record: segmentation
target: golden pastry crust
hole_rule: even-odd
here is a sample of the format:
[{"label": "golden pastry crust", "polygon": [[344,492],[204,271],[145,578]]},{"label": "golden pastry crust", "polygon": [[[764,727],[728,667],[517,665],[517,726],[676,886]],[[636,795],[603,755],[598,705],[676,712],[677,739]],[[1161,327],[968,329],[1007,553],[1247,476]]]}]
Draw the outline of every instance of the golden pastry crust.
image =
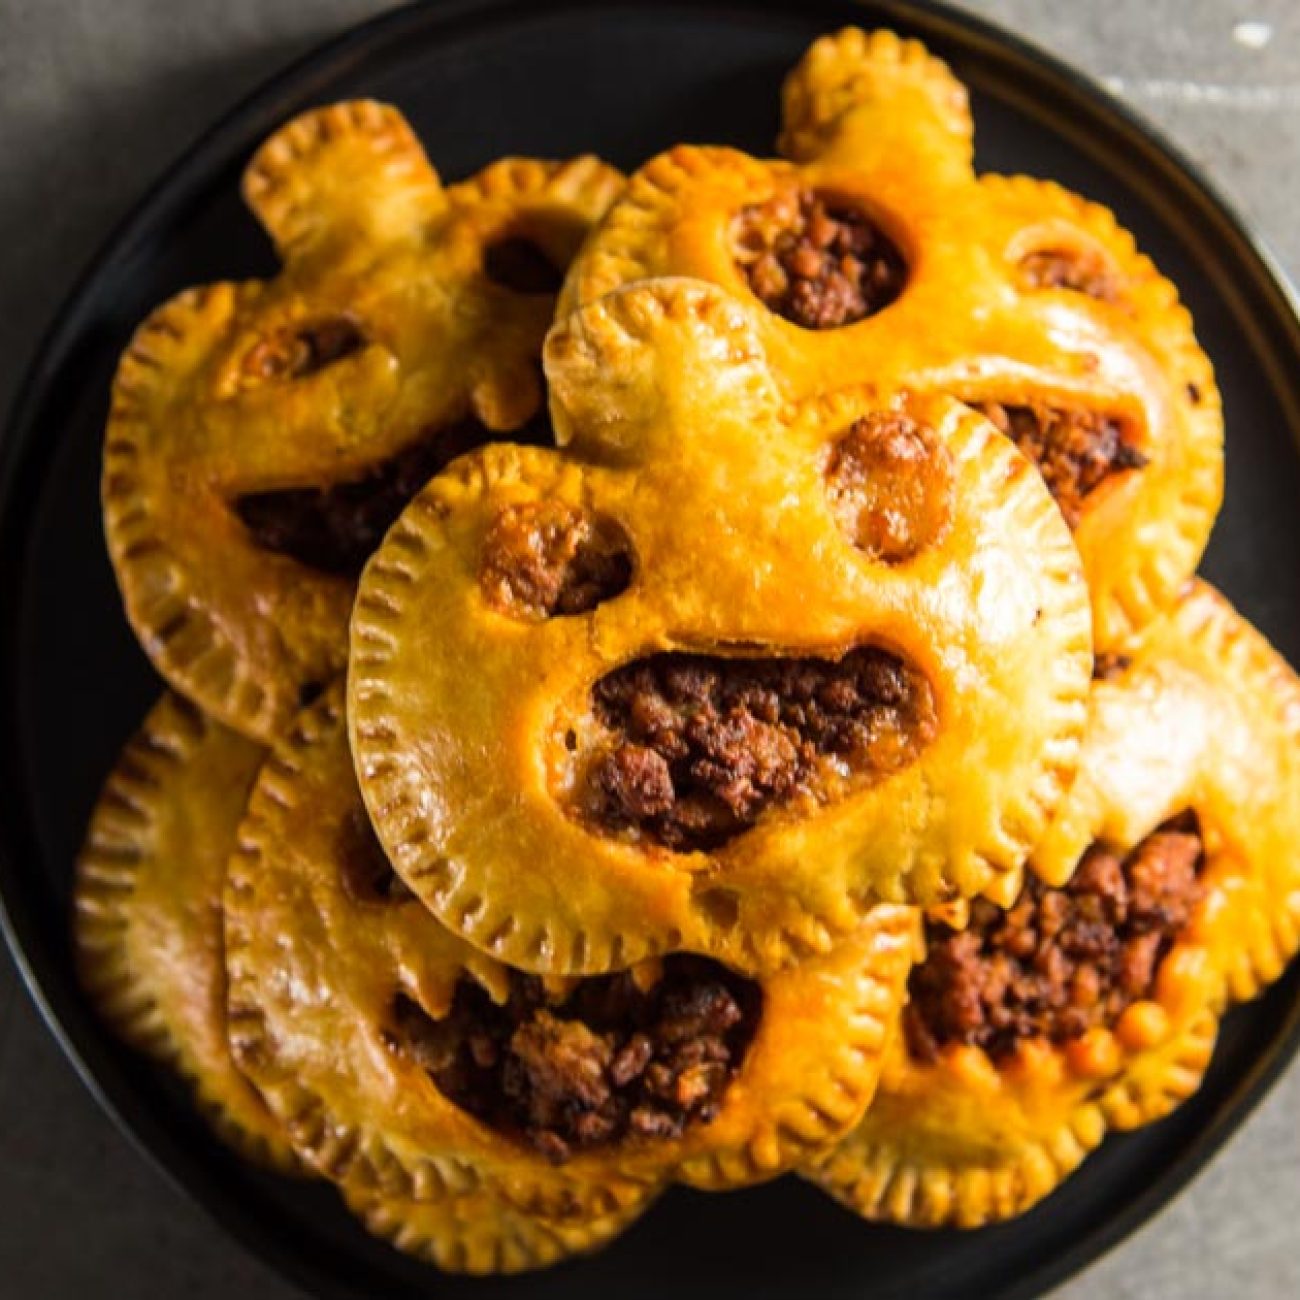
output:
[{"label": "golden pastry crust", "polygon": [[639,1205],[632,1211],[570,1221],[556,1221],[523,1212],[498,1195],[482,1189],[433,1201],[404,1201],[360,1194],[345,1187],[341,1190],[349,1209],[362,1220],[368,1230],[400,1250],[451,1274],[483,1275],[512,1274],[549,1267],[566,1259],[602,1248],[621,1233],[641,1212]]},{"label": "golden pastry crust", "polygon": [[[681,275],[705,279],[756,305],[762,339],[785,390],[794,397],[861,380],[952,395],[997,409],[1013,436],[1035,455],[1076,532],[1093,596],[1095,640],[1106,649],[1116,645],[1169,604],[1200,559],[1222,496],[1222,413],[1212,371],[1175,291],[1105,210],[1044,181],[974,176],[966,92],[947,69],[912,40],[851,29],[816,41],[785,83],[782,149],[791,161],[762,161],[728,148],[675,147],[642,166],[572,264],[560,301],[560,314],[643,277]],[[848,212],[873,230],[863,286],[839,276],[840,256],[822,258],[823,246],[852,257],[863,232],[834,227]]]},{"label": "golden pastry crust", "polygon": [[365,819],[348,755],[340,699],[332,692],[300,718],[259,779],[231,866],[226,899],[232,1040],[238,1060],[262,1090],[306,1160],[338,1182],[386,1198],[425,1201],[484,1186],[526,1212],[567,1220],[624,1211],[673,1177],[705,1187],[731,1186],[773,1176],[849,1130],[867,1107],[916,942],[916,918],[909,908],[880,907],[833,953],[761,982],[757,1025],[712,1116],[661,1137],[631,1131],[565,1153],[555,1165],[505,1125],[477,1118],[444,1093],[403,1016],[432,1027],[428,1042],[461,1013],[466,980],[504,1008],[514,993],[512,972],[443,928],[416,900],[385,895],[359,901],[343,877],[351,868],[346,836]]},{"label": "golden pastry crust", "polygon": [[[630,287],[582,311],[554,330],[545,349],[555,425],[566,452],[496,446],[462,459],[414,500],[364,574],[353,622],[348,718],[362,792],[396,870],[445,923],[485,950],[525,970],[577,973],[604,971],[683,946],[755,970],[828,949],[875,904],[974,894],[1020,864],[1074,770],[1091,665],[1086,595],[1073,545],[1037,474],[986,422],[950,399],[857,389],[782,408],[746,306],[699,282],[663,281]],[[916,708],[883,765],[805,789],[715,842],[665,839],[651,824],[618,828],[589,806],[605,757],[597,696],[622,674],[703,654],[719,673],[845,663],[865,645],[895,656]],[[550,617],[500,606],[500,522],[542,510],[541,503],[623,538],[623,586],[585,612]],[[895,425],[920,435],[922,462],[899,491],[923,484],[919,532],[867,507],[857,518],[889,523],[881,536],[918,546],[900,563],[872,554],[876,534],[845,531],[833,491],[848,432]]]},{"label": "golden pastry crust", "polygon": [[1130,1129],[1159,1119],[1195,1090],[1208,1064],[1224,1003],[1253,995],[1281,972],[1300,935],[1300,682],[1270,646],[1207,585],[1197,582],[1094,685],[1084,755],[1076,783],[1030,865],[1051,884],[1063,884],[1092,843],[1133,847],[1180,813],[1194,813],[1203,850],[1199,903],[1158,966],[1150,996],[1131,1002],[1112,1025],[1095,1025],[1060,1047],[1041,1037],[1023,1039],[1011,1055],[995,1060],[981,1047],[950,1042],[931,1062],[914,1057],[901,1033],[892,1045],[877,1099],[860,1128],[835,1153],[817,1160],[807,1176],[865,1217],[923,1226],[976,1226],[1022,1213],[1054,1188],[1110,1130]]},{"label": "golden pastry crust", "polygon": [[293,1151],[259,1094],[236,1068],[227,1042],[221,896],[227,855],[264,750],[207,718],[178,696],[164,695],[123,751],[96,805],[78,862],[74,894],[74,949],[81,982],[105,1019],[126,1042],[172,1068],[192,1086],[199,1106],[221,1137],[246,1157],[284,1173],[299,1171]]},{"label": "golden pastry crust", "polygon": [[105,442],[102,489],[108,543],[130,620],[151,659],[171,684],[228,725],[259,740],[273,737],[309,694],[343,668],[355,572],[400,505],[429,474],[467,444],[521,428],[541,406],[540,343],[552,316],[554,280],[621,185],[621,176],[590,156],[563,163],[508,158],[445,190],[400,112],[385,105],[358,100],[311,111],[288,123],[261,147],[244,176],[245,198],[274,241],[284,266],[274,280],[191,288],[155,311],[139,329],[118,366]]}]

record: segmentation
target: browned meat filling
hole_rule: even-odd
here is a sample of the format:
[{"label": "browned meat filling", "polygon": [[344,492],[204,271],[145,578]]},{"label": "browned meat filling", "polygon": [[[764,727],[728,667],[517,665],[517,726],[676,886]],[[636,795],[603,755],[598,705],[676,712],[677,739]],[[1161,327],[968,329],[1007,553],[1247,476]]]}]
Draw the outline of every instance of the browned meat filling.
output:
[{"label": "browned meat filling", "polygon": [[1125,441],[1119,421],[1098,412],[1036,404],[1027,406],[985,402],[973,404],[1005,435],[1013,441],[1023,454],[1034,460],[1071,529],[1078,527],[1086,497],[1112,474],[1145,466],[1148,458]]},{"label": "browned meat filling", "polygon": [[443,1095],[491,1127],[520,1138],[555,1162],[563,1162],[576,1152],[632,1138],[673,1138],[693,1123],[707,1123],[714,1117],[756,1031],[761,1011],[760,987],[706,958],[677,954],[664,960],[660,977],[652,983],[628,973],[580,978],[570,992],[549,996],[540,978],[511,971],[508,999],[498,1006],[477,982],[462,977],[448,1016],[436,1020],[403,994],[394,999],[395,1040],[428,1072]]},{"label": "browned meat filling", "polygon": [[855,545],[874,557],[893,563],[905,561],[941,538],[947,531],[952,514],[953,480],[950,452],[937,441],[933,431],[901,413],[879,413],[858,420],[833,448],[827,467],[827,487],[832,509],[842,529]]},{"label": "browned meat filling", "polygon": [[557,501],[544,500],[505,507],[497,513],[486,534],[479,572],[480,586],[488,603],[502,612],[537,619],[587,612],[625,590],[632,579],[632,548],[623,530],[613,521]]},{"label": "browned meat filling", "polygon": [[1130,656],[1112,652],[1101,652],[1094,655],[1093,680],[1112,680],[1120,676],[1131,666],[1132,660]]},{"label": "browned meat filling", "polygon": [[1020,270],[1027,284],[1032,288],[1064,288],[1107,302],[1115,301],[1119,295],[1118,277],[1102,256],[1078,250],[1062,249],[1044,249],[1029,253],[1019,261]]},{"label": "browned meat filling", "polygon": [[484,271],[488,278],[504,287],[523,294],[557,294],[563,282],[563,271],[555,265],[538,244],[522,236],[508,236],[488,245],[484,251]]},{"label": "browned meat filling", "polygon": [[488,442],[503,441],[543,444],[552,440],[548,425],[541,419],[510,433],[493,432],[471,418],[429,433],[357,479],[323,486],[297,487],[243,494],[232,501],[233,509],[259,547],[289,557],[315,570],[356,577],[404,506],[433,477],[457,457]]},{"label": "browned meat filling", "polygon": [[1094,1026],[1113,1026],[1126,1007],[1151,994],[1159,963],[1189,920],[1202,892],[1198,876],[1204,848],[1194,817],[1186,814],[1160,827],[1125,855],[1099,844],[1090,848],[1067,887],[1053,890],[1031,876],[1018,901],[1006,912],[984,899],[972,904],[968,929],[955,932],[942,923],[927,922],[927,957],[911,974],[904,1021],[911,1055],[929,1061],[948,1043],[977,1045],[996,1059],[1011,1053],[1023,1038],[1045,1038],[1058,1044],[1078,1037]]},{"label": "browned meat filling", "polygon": [[900,295],[906,276],[906,266],[899,250],[866,213],[848,204],[805,189],[786,188],[763,204],[747,206],[737,215],[733,229],[734,256],[752,291],[773,311],[807,329],[837,328],[865,318],[887,307]]},{"label": "browned meat filling", "polygon": [[293,328],[280,329],[263,338],[246,353],[243,359],[244,373],[250,381],[259,381],[300,378],[314,373],[360,349],[366,341],[357,324],[346,317],[335,317]]},{"label": "browned meat filling", "polygon": [[338,832],[337,853],[342,883],[345,892],[353,901],[361,903],[402,902],[413,899],[414,895],[395,872],[374,831],[368,816],[362,807],[353,807],[344,818]]},{"label": "browned meat filling", "polygon": [[592,691],[598,732],[584,768],[583,812],[604,830],[631,830],[677,850],[715,847],[754,824],[766,809],[803,795],[824,802],[909,764],[933,735],[937,726],[932,690],[921,674],[894,655],[875,647],[858,647],[837,660],[811,658],[743,659],[666,653],[626,665],[599,680]]}]

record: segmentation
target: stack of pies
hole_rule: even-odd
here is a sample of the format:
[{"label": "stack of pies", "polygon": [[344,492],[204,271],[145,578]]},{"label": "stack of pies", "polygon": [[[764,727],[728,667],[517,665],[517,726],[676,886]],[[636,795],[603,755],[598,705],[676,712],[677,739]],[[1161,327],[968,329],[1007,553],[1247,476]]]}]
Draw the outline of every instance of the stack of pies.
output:
[{"label": "stack of pies", "polygon": [[243,193],[284,260],[275,279],[188,290],[141,325],[117,373],[103,459],[105,531],[130,622],[169,687],[109,776],[79,863],[74,933],[85,988],[117,1031],[182,1074],[223,1138],[273,1169],[331,1179],[371,1230],[450,1271],[533,1269],[609,1241],[673,1181],[721,1191],[796,1170],[869,1219],[971,1227],[1022,1213],[1114,1130],[1155,1121],[1198,1087],[1223,1011],[1275,979],[1300,942],[1300,682],[1266,642],[1193,574],[1222,497],[1222,417],[1213,375],[1176,293],[1108,212],[1046,181],[974,174],[967,94],[943,63],[891,33],[848,30],[815,42],[785,83],[779,162],[723,148],[675,147],[626,178],[598,160],[502,159],[467,181],[444,186],[396,109],[362,101],[313,110],[276,132],[248,165]]}]

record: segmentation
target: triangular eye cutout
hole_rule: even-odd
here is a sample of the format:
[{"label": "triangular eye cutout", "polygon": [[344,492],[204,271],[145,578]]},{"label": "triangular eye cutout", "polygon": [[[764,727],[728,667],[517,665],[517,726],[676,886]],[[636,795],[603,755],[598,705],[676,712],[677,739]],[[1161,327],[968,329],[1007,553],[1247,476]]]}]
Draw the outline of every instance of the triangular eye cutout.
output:
[{"label": "triangular eye cutout", "polygon": [[309,111],[290,121],[265,141],[253,158],[243,180],[243,195],[285,259],[297,257],[328,244],[359,238],[378,240],[407,237],[446,205],[439,178],[406,120],[396,108],[369,100],[356,100]]}]

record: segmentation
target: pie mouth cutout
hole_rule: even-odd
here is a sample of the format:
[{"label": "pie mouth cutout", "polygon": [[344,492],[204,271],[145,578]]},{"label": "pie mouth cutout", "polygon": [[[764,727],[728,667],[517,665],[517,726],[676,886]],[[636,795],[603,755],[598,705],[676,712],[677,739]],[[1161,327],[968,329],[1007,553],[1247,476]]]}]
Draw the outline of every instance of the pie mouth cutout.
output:
[{"label": "pie mouth cutout", "polygon": [[[596,974],[684,948],[748,969],[771,969],[830,947],[876,904],[975,894],[1017,869],[1074,766],[1092,660],[1084,585],[1068,532],[1040,479],[993,426],[946,397],[857,389],[786,405],[770,373],[749,307],[700,282],[665,280],[628,287],[556,326],[544,351],[560,451],[494,446],[460,459],[409,505],[364,573],[353,620],[348,716],[358,776],[378,834],[397,872],[446,925],[492,955],[534,973]],[[626,678],[687,665],[706,672],[712,704],[655,738],[652,717],[663,692],[643,689],[622,744],[609,709]],[[555,600],[579,551],[567,526],[573,519],[616,539],[628,571],[565,614]],[[882,477],[912,488],[892,503],[863,490],[878,462]],[[561,525],[517,546],[501,539],[537,516]],[[857,429],[867,470],[844,468]],[[553,593],[514,609],[504,591]],[[824,702],[800,707],[793,693],[818,687]],[[551,550],[561,561],[534,577],[533,560]],[[514,580],[502,569],[513,555],[525,557]],[[973,763],[981,747],[996,747],[997,761]],[[480,736],[499,737],[488,758]]]},{"label": "pie mouth cutout", "polygon": [[243,195],[274,243],[283,268],[269,281],[215,284],[182,293],[143,322],[119,364],[105,439],[102,490],[108,544],[129,619],[150,658],[169,683],[233,729],[265,742],[281,731],[313,684],[328,681],[346,665],[346,627],[358,572],[408,498],[455,456],[496,437],[546,440],[539,352],[565,266],[622,184],[622,176],[591,156],[560,163],[507,157],[458,185],[443,185],[399,111],[363,99],[311,111],[286,124],[265,142],[244,173]]},{"label": "pie mouth cutout", "polygon": [[1281,973],[1300,945],[1300,860],[1295,851],[1298,809],[1283,793],[1296,781],[1300,731],[1300,680],[1259,634],[1207,585],[1196,582],[1095,678],[1090,704],[1090,725],[1076,782],[1028,864],[1032,874],[1018,903],[999,917],[975,902],[967,932],[931,918],[927,959],[911,973],[912,997],[873,1106],[859,1129],[838,1150],[815,1157],[806,1176],[866,1218],[912,1225],[974,1227],[1022,1213],[1055,1188],[1109,1132],[1156,1121],[1195,1091],[1209,1062],[1224,1007],[1256,995]]},{"label": "pie mouth cutout", "polygon": [[780,160],[760,160],[730,148],[676,146],[640,167],[571,265],[560,301],[560,315],[649,276],[685,276],[704,280],[749,303],[779,384],[792,400],[853,382],[958,395],[985,393],[1005,408],[1081,410],[1121,417],[1119,431],[1102,427],[1092,441],[1075,434],[1072,458],[1059,447],[1041,463],[1076,534],[1092,596],[1095,640],[1114,649],[1170,603],[1197,566],[1222,498],[1222,412],[1213,374],[1176,292],[1108,211],[1047,181],[974,173],[972,123],[965,87],[916,41],[850,28],[814,42],[783,84]]}]

